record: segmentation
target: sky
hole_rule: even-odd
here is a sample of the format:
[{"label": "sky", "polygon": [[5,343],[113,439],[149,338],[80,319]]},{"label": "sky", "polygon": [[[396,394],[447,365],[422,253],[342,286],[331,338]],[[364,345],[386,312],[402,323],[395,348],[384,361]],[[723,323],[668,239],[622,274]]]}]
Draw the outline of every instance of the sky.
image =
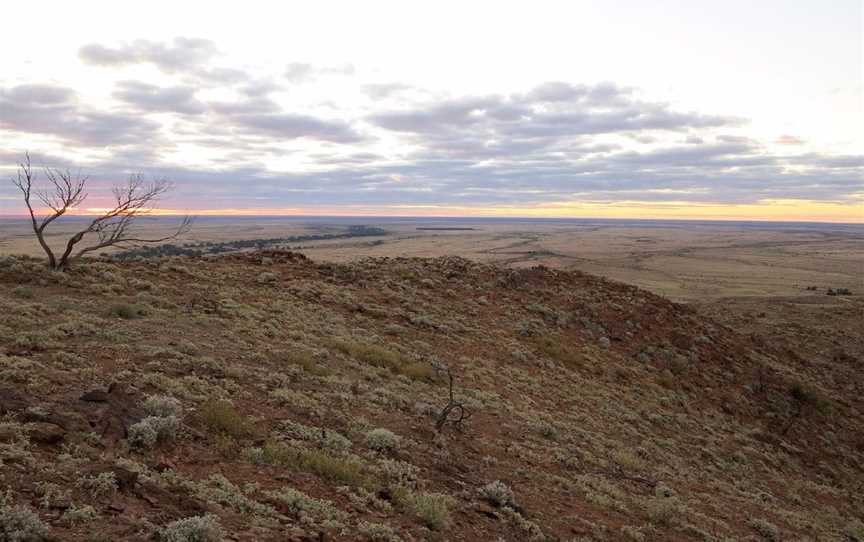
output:
[{"label": "sky", "polygon": [[26,151],[39,166],[69,168],[89,176],[90,196],[77,212],[92,213],[108,204],[109,187],[136,172],[171,181],[175,188],[160,204],[164,213],[290,215],[501,216],[800,220],[864,222],[864,46],[861,1],[606,1],[268,2],[33,2],[13,6],[0,40],[0,215],[18,215],[26,211],[9,179]]}]

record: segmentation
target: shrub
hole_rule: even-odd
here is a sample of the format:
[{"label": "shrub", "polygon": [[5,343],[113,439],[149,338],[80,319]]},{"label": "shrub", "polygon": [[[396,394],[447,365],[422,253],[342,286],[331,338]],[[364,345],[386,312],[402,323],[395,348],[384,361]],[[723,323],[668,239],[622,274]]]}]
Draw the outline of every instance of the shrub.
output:
[{"label": "shrub", "polygon": [[344,452],[350,450],[352,443],[349,439],[337,431],[329,430],[319,427],[313,427],[289,421],[290,422],[283,422],[281,432],[291,437],[313,443],[318,447],[335,452]]},{"label": "shrub", "polygon": [[38,542],[46,539],[48,533],[48,529],[37,514],[25,507],[9,506],[4,505],[0,507],[0,542]]},{"label": "shrub", "polygon": [[209,515],[189,517],[177,520],[171,523],[159,531],[158,538],[159,542],[220,542],[223,538],[223,533],[220,525],[215,517]]},{"label": "shrub", "polygon": [[234,406],[228,401],[224,400],[217,400],[205,403],[201,409],[201,415],[203,423],[211,430],[220,433],[229,435],[236,438],[239,438],[250,435],[252,432],[250,423],[247,417],[238,412]]},{"label": "shrub", "polygon": [[148,416],[148,417],[129,427],[127,439],[131,447],[146,450],[154,447],[157,443],[173,441],[176,436],[179,422],[176,416]]},{"label": "shrub", "polygon": [[480,488],[480,496],[491,504],[497,507],[507,507],[514,508],[516,505],[514,493],[510,487],[501,481],[496,480]]},{"label": "shrub", "polygon": [[327,367],[323,366],[316,362],[312,353],[304,350],[293,350],[285,354],[284,359],[287,363],[301,367],[303,371],[312,375],[322,377],[330,375],[331,371]]},{"label": "shrub", "polygon": [[675,498],[661,497],[652,499],[647,503],[646,508],[647,517],[652,524],[664,526],[670,526],[679,523],[680,517],[682,511],[681,506]]},{"label": "shrub", "polygon": [[76,486],[88,490],[93,497],[97,498],[103,496],[112,494],[116,492],[118,488],[118,483],[114,472],[109,471],[93,476],[86,476],[81,478],[76,482]]},{"label": "shrub", "polygon": [[400,488],[398,487],[411,488],[416,487],[418,480],[419,468],[412,464],[404,461],[389,459],[384,459],[378,466],[378,471],[382,478],[392,487]]},{"label": "shrub", "polygon": [[371,542],[401,542],[401,538],[388,526],[380,524],[363,521],[357,527],[360,534],[367,540]]},{"label": "shrub", "polygon": [[539,349],[545,356],[561,363],[566,366],[573,367],[580,367],[583,363],[584,357],[579,350],[564,338],[559,336],[544,336],[539,338],[535,341]]},{"label": "shrub", "polygon": [[322,500],[313,498],[298,490],[291,488],[283,488],[276,491],[267,492],[268,496],[286,505],[288,513],[295,518],[302,520],[308,518],[319,520],[338,520],[343,518],[346,514],[334,507],[330,501]]},{"label": "shrub", "polygon": [[779,542],[781,539],[781,534],[779,529],[771,523],[763,519],[752,519],[747,523],[753,529],[765,540],[771,542]]},{"label": "shrub", "polygon": [[370,431],[366,434],[366,443],[369,448],[375,451],[382,452],[392,452],[399,448],[401,438],[389,430],[382,428],[378,428]]},{"label": "shrub", "polygon": [[143,405],[145,410],[150,416],[163,417],[174,417],[179,418],[182,413],[182,407],[179,401],[173,397],[162,395],[153,395],[147,397]]},{"label": "shrub", "polygon": [[73,526],[80,524],[87,523],[96,519],[98,515],[96,511],[92,506],[86,505],[79,508],[73,504],[65,510],[61,518],[61,521]]},{"label": "shrub", "polygon": [[261,272],[257,277],[257,282],[263,284],[273,283],[277,281],[279,277],[275,274],[270,272]]},{"label": "shrub", "polygon": [[843,527],[843,534],[852,542],[864,542],[864,522],[856,519],[852,519]]},{"label": "shrub", "polygon": [[24,286],[18,286],[13,289],[12,292],[14,296],[23,299],[31,299],[34,297],[34,293],[32,289]]},{"label": "shrub", "polygon": [[408,499],[408,505],[412,512],[429,528],[435,530],[440,530],[444,528],[449,524],[450,518],[449,508],[455,504],[455,499],[449,495],[436,493],[422,493],[418,494],[412,494]]},{"label": "shrub", "polygon": [[428,363],[419,362],[415,362],[406,365],[400,369],[400,373],[413,380],[425,380],[429,381],[434,380],[435,372],[432,366]]},{"label": "shrub", "polygon": [[254,463],[270,465],[300,471],[310,472],[328,480],[354,486],[361,486],[366,484],[367,480],[362,464],[351,458],[334,457],[320,450],[309,450],[301,448],[295,448],[282,443],[268,443],[264,447],[247,449],[244,454],[246,459]]},{"label": "shrub", "polygon": [[123,303],[125,304],[116,304],[109,309],[109,316],[124,319],[134,319],[143,316],[143,311],[139,306]]},{"label": "shrub", "polygon": [[403,366],[404,362],[401,355],[396,352],[387,349],[376,345],[369,345],[353,341],[341,339],[330,339],[329,344],[343,353],[358,360],[371,365],[397,371]]}]

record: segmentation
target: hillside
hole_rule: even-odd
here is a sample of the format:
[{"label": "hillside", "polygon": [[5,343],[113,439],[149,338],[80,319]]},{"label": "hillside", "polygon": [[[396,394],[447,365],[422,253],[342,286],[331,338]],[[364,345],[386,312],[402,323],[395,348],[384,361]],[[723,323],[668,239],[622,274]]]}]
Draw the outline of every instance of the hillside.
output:
[{"label": "hillside", "polygon": [[292,252],[260,252],[216,257],[85,263],[65,274],[47,272],[34,258],[0,258],[0,461],[0,542],[31,528],[33,540],[220,540],[336,540],[505,540],[864,540],[864,399],[860,352],[849,351],[816,365],[752,327],[735,330],[647,291],[584,274],[538,267],[514,270],[454,258],[418,259],[378,258],[348,264],[318,263]]}]

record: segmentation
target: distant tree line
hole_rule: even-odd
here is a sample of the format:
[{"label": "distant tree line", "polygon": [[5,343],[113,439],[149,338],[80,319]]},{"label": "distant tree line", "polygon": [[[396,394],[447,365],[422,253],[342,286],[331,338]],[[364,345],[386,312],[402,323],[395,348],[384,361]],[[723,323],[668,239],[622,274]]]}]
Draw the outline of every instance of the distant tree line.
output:
[{"label": "distant tree line", "polygon": [[180,245],[172,244],[164,244],[136,247],[109,255],[115,259],[124,260],[140,258],[154,258],[168,256],[199,256],[207,254],[215,254],[245,250],[260,250],[295,243],[361,237],[383,236],[389,234],[385,229],[363,225],[350,225],[343,232],[337,233],[301,235],[261,239],[247,239],[216,242],[216,241],[189,243]]}]

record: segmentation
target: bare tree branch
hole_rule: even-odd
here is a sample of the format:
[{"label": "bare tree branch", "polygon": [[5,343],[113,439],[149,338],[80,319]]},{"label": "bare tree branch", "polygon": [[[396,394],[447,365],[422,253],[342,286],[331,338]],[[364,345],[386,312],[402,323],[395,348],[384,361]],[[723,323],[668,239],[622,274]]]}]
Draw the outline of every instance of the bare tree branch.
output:
[{"label": "bare tree branch", "polygon": [[[141,174],[132,174],[124,185],[118,185],[112,188],[114,206],[91,220],[86,227],[72,235],[68,240],[64,251],[58,260],[44,238],[44,230],[48,225],[71,209],[81,204],[88,197],[85,189],[88,178],[78,173],[74,174],[67,170],[44,168],[45,175],[50,184],[48,189],[37,192],[33,190],[35,176],[28,153],[23,162],[19,164],[17,177],[11,181],[21,190],[30,215],[34,233],[48,257],[48,265],[53,269],[63,270],[84,254],[116,245],[136,243],[158,243],[174,239],[189,232],[192,224],[192,216],[184,217],[176,230],[169,235],[157,238],[142,237],[134,233],[133,228],[136,218],[148,215],[161,196],[172,189],[172,185],[165,179],[147,182]],[[34,193],[50,212],[42,218],[38,218],[31,202]],[[95,244],[74,250],[91,233],[99,239]]]}]

